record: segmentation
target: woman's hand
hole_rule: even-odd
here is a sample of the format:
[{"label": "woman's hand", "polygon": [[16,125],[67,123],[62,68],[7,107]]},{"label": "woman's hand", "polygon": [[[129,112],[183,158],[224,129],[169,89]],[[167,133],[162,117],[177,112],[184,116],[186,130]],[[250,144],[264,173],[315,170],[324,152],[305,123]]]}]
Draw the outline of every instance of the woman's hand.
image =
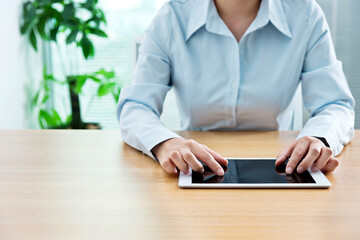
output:
[{"label": "woman's hand", "polygon": [[200,173],[204,173],[204,168],[199,159],[203,162],[215,173],[220,176],[224,175],[224,171],[221,165],[227,165],[228,161],[219,154],[204,145],[200,144],[193,140],[187,140],[179,138],[172,138],[161,143],[155,146],[152,150],[153,154],[156,156],[160,163],[160,164],[165,171],[170,174],[176,174],[177,172],[176,167],[185,174],[189,174],[189,166],[195,171]]},{"label": "woman's hand", "polygon": [[[295,169],[298,173],[302,173],[310,167],[312,166],[311,170],[314,172],[320,170],[324,172],[329,172],[334,171],[339,164],[339,160],[334,157],[331,149],[325,146],[325,144],[320,140],[314,137],[305,136],[299,139],[291,145],[287,147],[278,155],[275,165],[278,166],[282,164],[289,158],[291,158],[287,164],[286,169],[286,174],[292,174]],[[299,161],[301,163],[298,165]]]}]

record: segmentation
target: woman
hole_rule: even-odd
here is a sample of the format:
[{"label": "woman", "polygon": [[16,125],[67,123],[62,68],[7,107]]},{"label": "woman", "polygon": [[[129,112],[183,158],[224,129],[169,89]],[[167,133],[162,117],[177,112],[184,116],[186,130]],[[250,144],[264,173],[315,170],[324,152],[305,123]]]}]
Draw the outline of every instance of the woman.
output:
[{"label": "woman", "polygon": [[343,73],[341,64],[336,58],[327,22],[321,9],[314,0],[173,0],[163,6],[147,30],[135,71],[133,85],[122,90],[117,111],[123,138],[131,146],[158,160],[166,172],[176,174],[178,169],[187,174],[189,165],[194,171],[203,172],[203,166],[198,160],[204,161],[219,176],[225,173],[220,165],[226,165],[228,161],[219,154],[205,146],[192,140],[186,140],[164,127],[159,120],[165,95],[174,86],[180,112],[182,127],[186,130],[274,130],[291,128],[291,118],[294,108],[289,105],[299,83],[302,82],[302,93],[305,106],[311,113],[311,117],[300,133],[296,141],[282,151],[277,158],[276,165],[282,164],[290,157],[285,169],[289,175],[295,171],[302,173],[311,166],[313,171],[333,172],[339,162],[335,157],[354,135],[354,101]]}]

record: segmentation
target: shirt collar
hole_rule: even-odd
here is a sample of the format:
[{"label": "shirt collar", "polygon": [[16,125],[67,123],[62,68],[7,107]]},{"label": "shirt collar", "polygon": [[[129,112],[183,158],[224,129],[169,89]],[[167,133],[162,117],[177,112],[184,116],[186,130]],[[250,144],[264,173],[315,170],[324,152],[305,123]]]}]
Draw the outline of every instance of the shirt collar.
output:
[{"label": "shirt collar", "polygon": [[213,1],[211,0],[193,0],[195,1],[194,5],[189,21],[186,34],[186,41],[199,29],[204,25],[205,25],[207,20],[209,9],[210,1]]},{"label": "shirt collar", "polygon": [[292,38],[292,34],[290,30],[288,20],[286,14],[282,5],[282,1],[278,0],[261,0],[266,2],[268,2],[267,3],[269,7],[269,19],[274,26],[282,33],[290,38]]},{"label": "shirt collar", "polygon": [[[290,38],[292,37],[287,18],[280,0],[262,0],[260,8],[256,18],[247,31],[249,33],[267,25],[270,22],[282,33]],[[221,20],[220,24],[218,21],[219,17],[216,11],[214,0],[193,0],[195,1],[193,10],[190,17],[189,22],[187,29],[186,36],[186,41],[198,30],[203,26],[206,25],[207,29],[216,31],[222,28],[218,27],[223,24]]]}]

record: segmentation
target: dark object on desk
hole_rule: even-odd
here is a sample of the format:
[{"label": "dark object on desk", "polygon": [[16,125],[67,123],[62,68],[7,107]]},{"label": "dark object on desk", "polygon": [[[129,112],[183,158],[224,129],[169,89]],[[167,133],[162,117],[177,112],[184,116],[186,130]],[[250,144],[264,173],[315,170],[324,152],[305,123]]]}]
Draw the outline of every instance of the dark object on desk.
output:
[{"label": "dark object on desk", "polygon": [[224,184],[229,183],[229,184],[234,183],[258,184],[267,183],[286,183],[290,184],[299,183],[315,183],[314,179],[313,179],[308,171],[301,174],[296,173],[290,174],[285,174],[285,164],[275,167],[275,161],[263,160],[242,160],[244,161],[229,160],[228,166],[223,168],[225,172],[224,176],[218,176],[214,173],[206,166],[204,166],[204,173],[200,174],[201,173],[192,172],[192,183],[220,183]]}]

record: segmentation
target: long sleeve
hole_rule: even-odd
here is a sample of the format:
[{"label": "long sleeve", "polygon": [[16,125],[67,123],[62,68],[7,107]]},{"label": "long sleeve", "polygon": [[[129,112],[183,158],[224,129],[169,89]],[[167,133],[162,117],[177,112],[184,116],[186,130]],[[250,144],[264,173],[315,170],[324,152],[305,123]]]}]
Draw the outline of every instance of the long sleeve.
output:
[{"label": "long sleeve", "polygon": [[171,30],[170,26],[171,14],[170,9],[165,5],[160,11],[147,30],[140,52],[139,58],[134,71],[134,76],[132,85],[122,89],[117,108],[117,115],[119,122],[123,139],[126,143],[153,158],[154,158],[150,150],[159,143],[171,138],[179,138],[180,136],[169,130],[161,123],[159,118],[162,112],[164,99],[171,86],[170,48],[171,38]]},{"label": "long sleeve", "polygon": [[318,5],[313,3],[310,8],[308,20],[309,25],[308,29],[309,39],[301,78],[304,104],[307,110],[310,111],[310,118],[300,133],[298,138],[305,136],[313,136],[325,138],[333,152],[335,156],[339,154],[343,148],[351,139],[354,135],[354,107],[355,103],[343,72],[341,62],[337,60],[328,26],[323,13]]}]

